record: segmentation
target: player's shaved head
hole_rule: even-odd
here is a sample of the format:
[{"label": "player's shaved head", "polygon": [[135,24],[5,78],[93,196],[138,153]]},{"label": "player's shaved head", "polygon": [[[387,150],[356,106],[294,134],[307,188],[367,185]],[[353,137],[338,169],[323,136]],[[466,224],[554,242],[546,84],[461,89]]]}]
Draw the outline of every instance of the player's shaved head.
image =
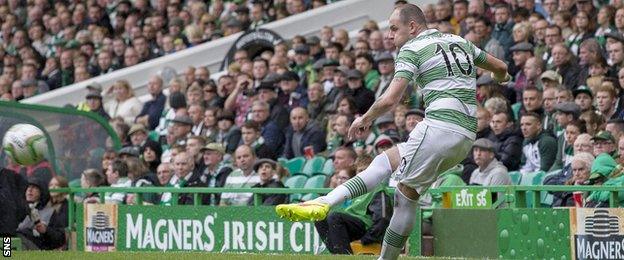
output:
[{"label": "player's shaved head", "polygon": [[405,4],[398,7],[400,20],[403,24],[407,24],[412,21],[416,22],[417,24],[426,25],[426,19],[424,14],[421,9],[417,6],[413,4]]}]

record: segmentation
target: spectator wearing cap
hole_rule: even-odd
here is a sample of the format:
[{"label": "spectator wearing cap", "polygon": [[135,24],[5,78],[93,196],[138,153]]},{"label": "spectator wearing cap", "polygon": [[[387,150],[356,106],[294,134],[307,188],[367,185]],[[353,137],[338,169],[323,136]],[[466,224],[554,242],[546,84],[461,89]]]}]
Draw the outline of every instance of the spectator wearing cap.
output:
[{"label": "spectator wearing cap", "polygon": [[[270,109],[269,119],[276,123],[279,129],[284,129],[288,126],[289,122],[289,114],[286,108],[278,103],[278,91],[275,86],[275,82],[279,79],[279,75],[273,74],[269,74],[261,83],[255,90],[254,95],[255,93],[254,99],[257,101],[261,101],[266,103],[269,105]],[[252,110],[250,111],[253,119],[253,102],[252,105]]]},{"label": "spectator wearing cap", "polygon": [[593,94],[590,88],[584,85],[582,85],[577,88],[573,90],[574,102],[579,106],[581,113],[583,113],[594,109],[593,106]]},{"label": "spectator wearing cap", "polygon": [[144,125],[140,124],[133,124],[128,133],[128,135],[130,138],[132,146],[138,147],[142,147],[147,143],[156,143],[148,138],[148,132]]},{"label": "spectator wearing cap", "polygon": [[[252,186],[252,188],[285,188],[284,184],[279,180],[279,175],[286,175],[279,172],[287,171],[274,161],[270,159],[265,158],[257,160],[254,166],[254,171],[258,173],[260,182]],[[260,197],[261,205],[268,206],[276,205],[288,202],[288,194],[261,194]],[[254,204],[253,196],[248,203],[248,205],[253,206]]]},{"label": "spectator wearing cap", "polygon": [[110,120],[110,116],[108,115],[104,109],[102,100],[101,89],[90,89],[85,97],[86,101],[83,106],[79,105],[78,109],[81,110],[85,110],[90,111],[99,115],[107,121]]},{"label": "spectator wearing cap", "polygon": [[299,44],[294,47],[295,56],[294,54],[294,65],[291,70],[296,73],[298,77],[298,83],[305,87],[317,80],[317,76],[312,66],[313,62],[310,58],[310,49],[308,45],[304,44]]},{"label": "spectator wearing cap", "polygon": [[528,79],[524,71],[525,66],[528,59],[532,57],[533,45],[527,42],[521,42],[514,45],[508,50],[511,51],[512,57],[513,62],[516,73],[514,79],[514,84],[513,86],[517,96],[522,93],[522,90],[526,88],[528,84]]},{"label": "spectator wearing cap", "polygon": [[364,86],[363,75],[359,70],[353,69],[346,72],[347,79],[347,84],[349,89],[345,94],[351,96],[355,99],[357,111],[358,114],[364,114],[373,103],[375,99],[374,92]]},{"label": "spectator wearing cap", "polygon": [[355,68],[363,74],[364,79],[364,83],[367,89],[372,91],[376,91],[379,86],[380,82],[380,75],[378,71],[373,68],[374,60],[372,56],[367,53],[356,56],[355,63]]},{"label": "spectator wearing cap", "polygon": [[559,138],[564,134],[567,124],[572,121],[577,119],[580,115],[580,107],[576,103],[567,101],[569,102],[564,102],[556,104],[555,107],[556,114],[555,116],[557,124],[556,129],[559,129],[555,132],[555,136]]},{"label": "spectator wearing cap", "polygon": [[519,169],[520,163],[520,159],[522,155],[523,137],[519,134],[514,125],[514,123],[509,114],[505,112],[498,112],[493,114],[490,123],[491,133],[488,137],[494,144],[495,153],[500,162],[511,171],[515,171]]},{"label": "spectator wearing cap", "polygon": [[573,60],[573,55],[565,44],[561,43],[558,43],[553,46],[551,50],[551,54],[553,59],[553,67],[563,78],[563,83],[567,88],[572,89],[576,88],[578,81],[580,69],[577,63]]},{"label": "spectator wearing cap", "polygon": [[557,140],[542,130],[541,119],[539,114],[529,112],[521,116],[520,126],[524,139],[522,150],[522,154],[520,171],[523,173],[527,173],[539,171],[547,171],[551,168],[556,156],[557,146]]},{"label": "spectator wearing cap", "polygon": [[[592,185],[609,186],[624,186],[624,175],[622,175],[622,169],[612,157],[606,154],[597,155],[592,165],[591,169],[591,173],[589,177],[588,184]],[[603,192],[595,191],[590,193],[586,201],[587,203],[586,207],[608,207],[608,203],[610,194],[609,192]],[[624,196],[620,195],[618,197],[620,208],[623,204]]]},{"label": "spectator wearing cap", "polygon": [[236,148],[240,142],[241,134],[240,128],[233,123],[235,123],[235,119],[233,115],[224,112],[224,113],[217,117],[217,122],[219,131],[217,135],[216,142],[221,144],[225,147],[226,153],[231,154]]},{"label": "spectator wearing cap", "polygon": [[[225,188],[249,188],[259,183],[260,183],[260,177],[254,169],[254,165],[257,160],[252,148],[246,145],[241,145],[236,150],[234,154],[235,164],[237,168],[229,174],[224,185]],[[220,205],[237,206],[243,206],[248,204],[249,200],[253,197],[253,193],[222,193],[221,196]]]},{"label": "spectator wearing cap", "polygon": [[307,106],[308,100],[306,89],[303,85],[299,84],[300,80],[299,76],[293,71],[287,71],[280,76],[279,83],[280,91],[277,98],[277,104],[281,105],[289,111],[296,107],[303,107]]},{"label": "spectator wearing cap", "polygon": [[617,139],[609,131],[603,130],[600,131],[591,139],[593,143],[593,155],[597,157],[602,153],[606,153],[613,157],[617,157],[617,149],[616,151]]},{"label": "spectator wearing cap", "polygon": [[382,134],[376,138],[376,139],[374,143],[374,150],[375,154],[380,154],[394,146],[394,141],[388,135]]},{"label": "spectator wearing cap", "polygon": [[[200,171],[208,188],[223,187],[229,174],[234,170],[231,165],[224,160],[225,149],[220,143],[210,143],[203,147],[200,151],[202,155],[202,161],[200,164]],[[219,205],[220,201],[221,195],[217,193],[212,193],[204,195],[203,199],[203,205]]]},{"label": "spectator wearing cap", "polygon": [[375,93],[375,98],[379,98],[385,91],[389,86],[393,78],[394,74],[394,58],[391,53],[387,52],[383,52],[378,55],[376,60],[378,65],[379,72],[380,74],[379,85]]},{"label": "spectator wearing cap", "polygon": [[323,87],[324,94],[328,94],[334,86],[334,75],[336,70],[340,63],[336,60],[330,59],[321,59],[324,60],[324,61],[322,65],[320,76],[320,81]]},{"label": "spectator wearing cap", "polygon": [[326,94],[328,102],[332,104],[335,109],[338,104],[337,104],[340,98],[345,95],[348,89],[348,84],[347,73],[349,70],[349,68],[344,66],[339,66],[334,70],[333,79],[333,86],[327,95]]},{"label": "spectator wearing cap", "polygon": [[317,82],[315,82],[308,87],[307,94],[309,101],[306,109],[308,112],[312,121],[316,122],[319,127],[323,127],[327,126],[328,119],[327,114],[332,108],[330,103],[328,103],[325,97],[325,93],[321,84]]},{"label": "spectator wearing cap", "polygon": [[158,125],[160,116],[161,116],[165,107],[166,100],[166,96],[162,92],[163,81],[161,77],[157,75],[154,75],[149,78],[147,86],[151,99],[146,102],[143,106],[141,112],[137,115],[136,122],[146,125],[150,130],[154,130]]},{"label": "spectator wearing cap", "polygon": [[321,59],[323,57],[324,53],[320,44],[320,38],[316,36],[310,36],[306,38],[306,43],[310,49],[310,54],[311,58],[313,61],[317,61]]},{"label": "spectator wearing cap", "polygon": [[143,105],[139,99],[135,96],[133,91],[128,81],[124,80],[118,80],[106,91],[106,95],[112,94],[114,98],[104,104],[105,110],[111,117],[115,117],[119,116],[123,118],[126,124],[132,124],[134,121],[137,115],[139,115]]},{"label": "spectator wearing cap", "polygon": [[315,155],[322,152],[326,149],[325,133],[315,122],[310,120],[308,112],[305,108],[298,107],[291,110],[290,119],[291,126],[286,131],[286,140],[284,147],[283,157],[290,159],[294,157],[305,156],[305,149],[311,146]]},{"label": "spectator wearing cap", "polygon": [[540,80],[543,86],[543,89],[552,88],[556,88],[560,87],[563,81],[563,80],[560,74],[552,70],[548,70],[544,72],[540,75]]},{"label": "spectator wearing cap", "polygon": [[191,135],[191,131],[193,124],[192,119],[188,115],[184,114],[176,115],[176,117],[171,121],[172,125],[173,136],[177,145],[186,145],[186,139]]},{"label": "spectator wearing cap", "polygon": [[564,133],[558,137],[558,148],[557,155],[555,162],[551,168],[551,171],[561,168],[569,164],[574,153],[573,148],[574,143],[579,135],[586,132],[586,125],[584,121],[578,121],[578,116],[580,113],[577,106],[571,106],[572,102],[568,102],[566,103],[558,104],[557,108],[558,112],[557,119],[566,125],[564,127]]},{"label": "spectator wearing cap", "polygon": [[475,162],[478,167],[472,172],[469,183],[471,185],[488,186],[511,185],[511,179],[505,166],[501,162],[497,160],[494,147],[494,143],[490,140],[486,138],[480,138],[475,141],[473,145],[473,157]]}]

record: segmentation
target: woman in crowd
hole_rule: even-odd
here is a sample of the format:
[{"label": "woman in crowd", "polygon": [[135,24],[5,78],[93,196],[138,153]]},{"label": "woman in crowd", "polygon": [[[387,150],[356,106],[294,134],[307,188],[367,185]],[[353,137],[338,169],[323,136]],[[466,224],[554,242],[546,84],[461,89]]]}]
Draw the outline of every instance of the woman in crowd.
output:
[{"label": "woman in crowd", "polygon": [[[574,155],[571,161],[571,168],[572,174],[568,180],[567,180],[562,184],[566,185],[585,185],[590,175],[590,171],[594,160],[594,156],[589,153],[582,152]],[[559,206],[574,206],[574,202],[572,199],[572,192],[550,192],[553,194],[554,198],[552,206],[554,207]]]},{"label": "woman in crowd", "polygon": [[114,95],[114,99],[106,102],[104,106],[107,113],[112,117],[121,116],[126,124],[132,124],[134,121],[137,115],[139,115],[143,106],[142,102],[135,96],[132,88],[127,80],[119,80],[114,83],[112,87],[107,90],[107,95]]},{"label": "woman in crowd", "polygon": [[587,13],[582,11],[578,11],[574,17],[572,25],[572,34],[569,35],[566,40],[566,43],[573,55],[578,56],[581,43],[585,40],[593,37],[595,28],[595,22]]},{"label": "woman in crowd", "polygon": [[144,166],[148,169],[151,174],[156,174],[158,165],[161,163],[162,147],[158,143],[154,142],[146,142],[142,148],[142,159]]}]

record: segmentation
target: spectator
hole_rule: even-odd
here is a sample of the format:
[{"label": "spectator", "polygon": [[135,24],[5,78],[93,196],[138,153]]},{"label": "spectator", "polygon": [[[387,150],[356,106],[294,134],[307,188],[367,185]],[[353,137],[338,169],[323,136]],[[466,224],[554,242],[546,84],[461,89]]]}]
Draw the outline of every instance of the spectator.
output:
[{"label": "spectator", "polygon": [[15,236],[17,228],[20,223],[30,212],[29,205],[29,200],[34,201],[36,200],[32,197],[26,198],[26,193],[30,186],[24,177],[6,168],[2,167],[0,170],[0,186],[4,188],[0,189],[0,194],[3,198],[3,214],[0,214],[0,236]]},{"label": "spectator", "polygon": [[622,118],[620,116],[622,108],[616,106],[617,102],[617,96],[616,91],[612,83],[606,82],[602,82],[604,83],[595,89],[594,88],[595,97],[595,101],[597,110],[603,115],[604,119]]},{"label": "spectator", "polygon": [[[624,178],[621,172],[621,168],[618,166],[616,161],[608,154],[602,154],[597,156],[592,165],[591,174],[589,177],[589,184],[605,186],[622,186],[624,183]],[[593,191],[587,198],[587,207],[609,207],[607,206],[609,199],[609,192]],[[624,197],[619,195],[617,201],[621,208]]]},{"label": "spectator", "polygon": [[611,132],[614,137],[620,137],[620,140],[623,132],[624,132],[624,119],[610,119],[612,120],[608,120],[605,126],[605,130]]},{"label": "spectator", "polygon": [[237,126],[241,126],[245,120],[248,112],[251,108],[253,100],[252,98],[253,94],[252,92],[254,84],[252,77],[246,74],[239,74],[236,81],[236,86],[233,92],[229,95],[225,101],[224,110],[227,111],[233,111],[236,116],[235,119],[235,123]]},{"label": "spectator", "polygon": [[104,105],[106,112],[112,117],[121,116],[126,124],[132,124],[134,120],[141,110],[142,104],[134,94],[130,85],[128,81],[124,80],[119,80],[114,83],[115,84],[106,91],[107,95],[114,94],[114,99],[107,102]]},{"label": "spectator", "polygon": [[496,156],[504,166],[511,171],[515,171],[519,169],[521,154],[522,156],[522,136],[520,136],[515,128],[512,120],[510,120],[510,115],[505,112],[498,112],[493,115],[489,125],[492,131],[488,138],[494,142],[494,150]]},{"label": "spectator", "polygon": [[528,86],[528,80],[527,76],[524,72],[524,70],[527,60],[532,57],[533,45],[529,43],[525,42],[520,43],[516,44],[509,48],[512,53],[513,64],[518,72],[515,75],[514,80],[515,78],[514,87],[517,96],[521,95],[522,91]]},{"label": "spectator", "polygon": [[481,138],[476,140],[473,146],[473,154],[474,160],[478,168],[473,171],[471,175],[469,184],[471,185],[488,186],[511,185],[511,179],[505,166],[495,158],[494,143],[488,139],[484,138]]},{"label": "spectator", "polygon": [[[527,59],[524,66],[523,73],[526,78],[526,86],[533,86],[539,89],[545,89],[540,78],[544,70],[542,60],[538,57],[533,56]],[[521,98],[521,94],[516,93],[516,97]],[[536,48],[534,46],[533,50]],[[522,100],[517,100],[520,101]]]},{"label": "spectator", "polygon": [[[236,169],[228,176],[224,185],[225,188],[249,188],[259,183],[260,181],[260,177],[254,169],[256,158],[252,148],[246,145],[242,145],[237,148],[234,154],[235,160],[235,164],[238,168]],[[221,198],[220,205],[242,206],[246,205],[253,195],[252,193],[222,193]]]},{"label": "spectator", "polygon": [[384,231],[388,226],[392,211],[388,203],[391,202],[390,198],[383,189],[385,185],[380,185],[376,190],[366,195],[353,199],[351,205],[345,208],[344,211],[336,211],[330,212],[327,218],[321,221],[315,222],[315,226],[318,231],[321,238],[327,246],[329,251],[333,254],[353,254],[350,243],[355,240],[359,240],[364,245],[381,242]]},{"label": "spectator", "polygon": [[580,107],[581,113],[587,112],[588,111],[593,110],[593,106],[592,102],[593,98],[593,94],[591,90],[586,86],[584,84],[573,90],[574,100],[574,102]]},{"label": "spectator", "polygon": [[[277,80],[280,78],[276,73],[271,75],[267,76],[255,90],[255,94],[254,98],[258,101],[262,101],[267,103],[270,107],[269,111],[269,116],[270,120],[274,121],[277,126],[281,129],[285,129],[289,123],[289,113],[284,106],[278,104],[277,99],[278,95],[277,92],[277,88],[273,85],[276,83],[272,80]],[[251,109],[252,121],[255,113]],[[253,102],[252,107],[253,109]]]},{"label": "spectator", "polygon": [[182,145],[186,145],[187,138],[191,136],[191,131],[193,124],[192,119],[184,113],[179,114],[181,115],[177,115],[169,122],[172,123],[171,128],[174,140],[177,144]]},{"label": "spectator", "polygon": [[306,149],[311,146],[315,154],[318,154],[326,149],[325,134],[323,130],[313,121],[310,121],[309,115],[305,108],[298,107],[293,109],[290,117],[291,127],[286,130],[286,141],[284,147],[283,157],[290,159],[294,157],[304,156]]},{"label": "spectator", "polygon": [[593,155],[597,157],[602,153],[606,153],[610,155],[615,157],[617,152],[616,148],[617,142],[615,138],[609,131],[604,130],[598,132],[591,140],[593,143]]},{"label": "spectator", "polygon": [[49,189],[68,188],[68,182],[64,177],[58,176],[51,179],[50,184],[43,183],[38,179],[30,179],[26,195],[27,200],[30,204],[31,212],[20,224],[18,228],[18,235],[22,240],[23,248],[27,250],[52,250],[62,248],[66,246],[65,228],[68,226],[67,218],[68,210],[68,203],[63,193],[49,193]]},{"label": "spectator", "polygon": [[551,55],[553,59],[553,67],[563,78],[563,84],[569,89],[575,89],[578,83],[578,78],[580,70],[577,63],[573,60],[573,56],[569,49],[562,43],[554,44],[551,50]]},{"label": "spectator", "polygon": [[[87,169],[81,174],[80,185],[81,188],[92,188],[97,187],[104,186],[106,182],[105,177],[102,173],[95,169]],[[88,203],[99,203],[100,200],[98,192],[86,192],[83,197],[76,198],[77,202]]]},{"label": "spectator", "polygon": [[[546,182],[546,179],[543,184],[550,185],[585,185],[589,178],[590,174],[590,170],[594,161],[594,156],[588,153],[579,153],[574,155],[571,161],[571,168],[572,174],[570,178],[563,183],[556,183],[552,181]],[[554,197],[552,205],[554,207],[559,207],[574,206],[574,202],[572,198],[572,192],[551,192]]]},{"label": "spectator", "polygon": [[[286,171],[274,161],[270,159],[259,159],[254,165],[254,171],[258,173],[259,177],[259,183],[255,184],[252,188],[286,188],[277,176],[283,175],[285,174],[279,174],[280,171]],[[288,194],[260,194],[260,200],[261,204],[266,206],[282,204],[288,202]],[[254,200],[253,195],[248,204],[251,205],[255,205]]]},{"label": "spectator", "polygon": [[354,120],[352,116],[341,114],[337,114],[334,118],[331,124],[332,129],[332,133],[330,134],[329,139],[327,145],[327,154],[331,156],[340,147],[348,143],[347,135],[348,129],[352,122]]},{"label": "spectator", "polygon": [[543,114],[542,102],[543,92],[535,88],[528,88],[524,90],[522,97],[522,107],[519,112],[515,117],[520,119],[520,115],[524,113],[535,113],[540,116],[544,115]]},{"label": "spectator", "polygon": [[[88,93],[85,98],[86,100],[86,107],[83,108],[86,109],[99,115],[106,120],[110,120],[110,116],[108,115],[104,109],[102,101],[101,88],[100,90],[94,89],[88,91]],[[83,110],[81,109],[79,108],[79,110]]]},{"label": "spectator", "polygon": [[305,90],[305,86],[300,84],[300,79],[298,75],[293,71],[288,71],[280,76],[279,83],[280,91],[277,98],[277,104],[283,106],[289,111],[296,107],[306,107],[308,102],[307,92]]},{"label": "spectator", "polygon": [[[269,118],[270,114],[270,108],[269,104],[260,100],[258,100],[253,102],[251,113],[252,111],[252,121],[262,126],[261,127],[261,134],[265,141],[268,146],[276,150],[278,154],[281,154],[282,149],[284,142],[284,135],[281,129],[273,118]],[[276,107],[281,105],[275,104]]]},{"label": "spectator", "polygon": [[191,128],[191,134],[196,136],[205,135],[205,131],[206,132],[204,119],[205,111],[203,104],[199,103],[195,103],[197,104],[193,104],[189,105],[188,110],[189,117],[190,117],[193,123],[193,125]]},{"label": "spectator", "polygon": [[542,58],[548,69],[553,68],[552,53],[551,54],[553,47],[558,43],[563,43],[562,33],[562,29],[556,25],[548,25],[546,29],[544,38],[546,46],[546,49]]},{"label": "spectator", "polygon": [[361,54],[356,57],[355,63],[355,67],[363,76],[364,80],[364,84],[366,88],[374,92],[376,91],[379,86],[380,80],[380,75],[377,70],[373,69],[374,61],[373,57],[370,54],[366,53],[365,54]]},{"label": "spectator", "polygon": [[260,134],[260,126],[254,122],[251,121],[244,123],[241,129],[241,143],[249,146],[253,148],[256,155],[259,159],[267,158],[273,160],[277,160],[277,155],[275,149],[271,148],[266,144],[264,138]]},{"label": "spectator", "polygon": [[493,38],[491,34],[492,30],[491,22],[487,19],[483,17],[477,17],[474,23],[474,32],[479,39],[480,43],[482,43],[478,45],[483,47],[481,48],[488,53],[499,59],[504,60],[505,55],[505,51],[503,47],[497,39]]},{"label": "spectator", "polygon": [[556,72],[552,70],[548,70],[544,72],[540,75],[540,80],[544,89],[552,88],[556,89],[557,88],[561,85],[563,80],[561,76]]},{"label": "spectator", "polygon": [[241,131],[239,127],[234,124],[234,116],[226,114],[222,114],[217,118],[217,122],[219,131],[217,134],[216,142],[221,144],[225,147],[226,153],[230,154],[235,150],[240,141],[241,137]]},{"label": "spectator", "polygon": [[512,30],[514,27],[514,23],[511,17],[511,11],[509,5],[505,4],[498,4],[494,6],[494,20],[495,24],[491,34],[493,38],[497,40],[501,45],[506,54],[513,45]]},{"label": "spectator", "polygon": [[[128,166],[125,161],[119,159],[115,159],[109,166],[106,170],[106,174],[107,182],[111,187],[127,188],[132,186],[132,183],[130,179],[128,179]],[[125,200],[126,192],[107,192],[105,195],[105,203],[122,204]]]},{"label": "spectator", "polygon": [[540,171],[548,171],[554,162],[556,156],[557,144],[555,139],[543,131],[539,114],[534,113],[526,113],[521,118],[521,130],[524,138],[523,149],[522,147],[523,152],[521,160],[521,165],[520,172],[525,173]]},{"label": "spectator", "polygon": [[409,137],[409,133],[415,128],[418,123],[422,122],[425,117],[425,112],[419,109],[411,109],[406,112],[405,117],[405,130],[408,134],[407,139]]},{"label": "spectator", "polygon": [[157,173],[157,167],[161,164],[162,148],[160,144],[156,142],[150,140],[149,142],[145,142],[141,147],[141,152],[142,156],[141,157],[145,165],[149,172],[153,174]]},{"label": "spectator", "polygon": [[333,106],[337,108],[339,99],[344,96],[348,89],[347,80],[347,74],[348,68],[343,66],[339,66],[334,70],[333,79],[333,88],[327,94],[327,99]]},{"label": "spectator", "polygon": [[331,109],[331,104],[327,102],[324,92],[323,87],[320,83],[316,82],[308,86],[307,94],[309,101],[307,106],[307,110],[310,116],[310,119],[315,122],[318,126],[323,127],[327,126],[328,119],[327,118],[327,114]]},{"label": "spectator", "polygon": [[[210,143],[201,149],[203,170],[201,170],[202,176],[206,179],[207,187],[212,188],[224,186],[227,178],[234,169],[224,160],[225,149],[221,144],[215,143]],[[220,205],[221,194],[206,194],[204,204],[211,205]]]},{"label": "spectator", "polygon": [[343,169],[345,169],[349,167],[355,163],[357,156],[355,152],[352,148],[343,146],[337,149],[334,154],[333,160],[334,172],[337,172]]},{"label": "spectator", "polygon": [[149,80],[147,86],[151,99],[144,104],[141,111],[136,118],[136,122],[145,125],[148,129],[153,130],[156,128],[159,122],[159,119],[162,114],[165,107],[166,98],[162,91],[163,79],[159,76],[152,76]]},{"label": "spectator", "polygon": [[349,89],[346,93],[346,95],[353,97],[355,101],[356,109],[356,114],[364,114],[368,109],[374,102],[374,92],[364,87],[364,83],[362,79],[363,78],[362,73],[358,70],[348,70],[346,74],[348,81],[348,85]]},{"label": "spectator", "polygon": [[379,98],[385,91],[389,86],[394,74],[394,57],[389,52],[385,52],[378,55],[376,61],[378,65],[379,69],[380,76],[379,85],[375,93],[375,98]]}]

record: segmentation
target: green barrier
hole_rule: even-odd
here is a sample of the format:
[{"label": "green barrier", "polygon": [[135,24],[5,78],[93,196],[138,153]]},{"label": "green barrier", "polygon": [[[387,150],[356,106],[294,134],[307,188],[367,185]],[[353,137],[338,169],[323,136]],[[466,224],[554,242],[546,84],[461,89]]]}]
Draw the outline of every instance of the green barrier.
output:
[{"label": "green barrier", "polygon": [[[166,188],[162,187],[120,188],[101,187],[88,189],[78,188],[56,189],[52,192],[69,192],[69,232],[76,231],[76,244],[78,250],[97,251],[113,250],[110,244],[100,243],[107,238],[116,237],[115,250],[122,251],[174,251],[189,250],[223,252],[248,252],[326,253],[312,222],[289,222],[278,218],[273,207],[261,206],[260,194],[328,193],[331,189],[311,189],[239,188],[235,189],[213,188]],[[74,204],[75,193],[92,192],[99,193],[102,199],[107,192],[148,193],[172,192],[174,205],[180,193],[193,193],[195,206],[132,205]],[[200,206],[198,198],[202,193],[222,193],[220,192],[237,192],[254,193],[255,207],[217,206]],[[417,226],[410,235],[407,251],[408,255],[420,255],[420,225]],[[106,207],[92,209],[97,216],[85,216],[85,207]],[[116,223],[116,228],[102,226],[102,223]],[[99,222],[99,229],[88,226]],[[417,223],[420,223],[420,210],[417,214]]]}]

